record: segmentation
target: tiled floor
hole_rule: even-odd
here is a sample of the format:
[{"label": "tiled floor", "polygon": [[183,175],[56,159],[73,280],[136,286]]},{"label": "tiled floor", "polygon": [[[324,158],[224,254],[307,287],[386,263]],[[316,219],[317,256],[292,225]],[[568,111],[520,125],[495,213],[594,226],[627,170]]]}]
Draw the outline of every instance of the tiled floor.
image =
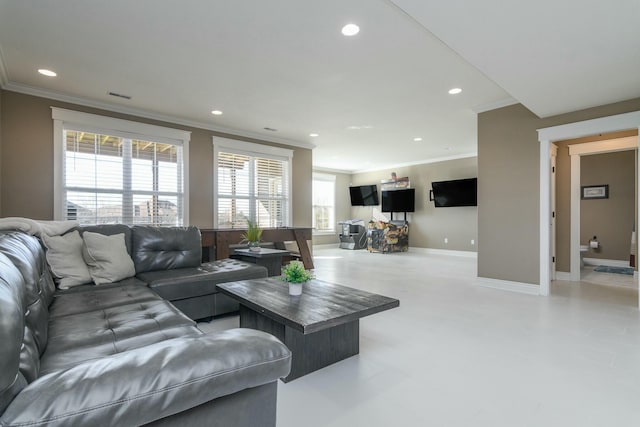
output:
[{"label": "tiled floor", "polygon": [[[360,354],[289,383],[279,383],[278,427],[433,426],[640,426],[640,320],[637,289],[619,286],[605,286],[587,282],[554,282],[551,297],[533,296],[475,286],[476,259],[426,254],[414,250],[407,253],[382,254],[334,249],[314,249],[317,278],[400,298],[401,307],[361,319]],[[212,322],[207,328],[237,327],[237,316]]]}]

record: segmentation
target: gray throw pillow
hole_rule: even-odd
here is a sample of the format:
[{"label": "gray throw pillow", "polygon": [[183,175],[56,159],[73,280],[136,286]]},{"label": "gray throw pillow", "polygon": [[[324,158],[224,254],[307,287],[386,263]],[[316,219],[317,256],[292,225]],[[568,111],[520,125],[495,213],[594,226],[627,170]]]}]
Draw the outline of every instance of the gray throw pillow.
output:
[{"label": "gray throw pillow", "polygon": [[108,236],[98,233],[88,232],[84,232],[83,235],[84,244],[83,249],[83,255],[91,276],[96,285],[116,282],[135,275],[135,269],[134,264],[127,251],[123,233]]},{"label": "gray throw pillow", "polygon": [[83,241],[78,231],[74,231],[61,236],[52,236],[42,235],[42,239],[44,244],[47,249],[46,258],[53,276],[60,289],[68,289],[75,286],[91,283],[92,279],[87,266],[83,258]]}]

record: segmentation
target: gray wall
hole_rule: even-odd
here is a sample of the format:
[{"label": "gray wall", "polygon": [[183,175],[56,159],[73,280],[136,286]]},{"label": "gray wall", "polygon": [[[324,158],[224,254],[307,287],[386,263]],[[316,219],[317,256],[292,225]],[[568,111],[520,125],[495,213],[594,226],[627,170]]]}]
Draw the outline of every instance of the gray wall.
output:
[{"label": "gray wall", "polygon": [[631,235],[635,221],[635,166],[636,150],[611,153],[581,156],[581,185],[594,185],[609,184],[609,199],[603,199],[581,200],[580,212],[581,236],[580,240],[581,244],[588,244],[589,240],[595,235],[600,243],[600,248],[590,250],[586,257],[629,261],[630,253]]},{"label": "gray wall", "polygon": [[[465,251],[476,251],[478,238],[477,231],[477,207],[435,208],[433,202],[429,201],[429,191],[431,187],[431,182],[447,180],[477,177],[477,157],[401,167],[371,172],[353,174],[352,179],[352,185],[377,184],[380,190],[380,181],[389,179],[392,172],[396,172],[398,177],[410,177],[411,186],[416,189],[416,212],[407,214],[409,224],[409,247],[443,249]],[[368,207],[354,207],[350,210],[353,218],[359,218],[368,221],[371,217],[372,208]],[[394,218],[402,218],[402,214],[394,214]],[[446,236],[448,243],[443,243]],[[471,239],[476,242],[471,245]]]},{"label": "gray wall", "polygon": [[[53,219],[53,124],[50,107],[52,106],[191,131],[191,140],[189,146],[190,224],[203,228],[211,228],[213,224],[213,152],[212,135],[244,140],[267,145],[278,146],[282,145],[175,124],[157,121],[18,93],[5,90],[1,92],[0,102],[2,106],[1,127],[2,140],[1,179],[2,216],[21,216],[39,219]],[[294,150],[292,168],[292,226],[311,227],[312,150],[303,148],[283,146]]]},{"label": "gray wall", "polygon": [[[351,208],[348,188],[351,181],[351,174],[347,173],[331,172],[320,170],[315,171],[317,172],[336,176],[335,186],[335,215],[336,223],[347,219],[351,219]],[[332,244],[338,244],[340,231],[338,225],[336,224],[336,232],[329,235],[325,234],[313,236],[313,245]]]},{"label": "gray wall", "polygon": [[632,100],[541,119],[520,104],[510,106],[478,114],[478,195],[479,199],[478,214],[478,276],[534,284],[539,284],[539,144],[536,129],[640,110],[640,98]]}]

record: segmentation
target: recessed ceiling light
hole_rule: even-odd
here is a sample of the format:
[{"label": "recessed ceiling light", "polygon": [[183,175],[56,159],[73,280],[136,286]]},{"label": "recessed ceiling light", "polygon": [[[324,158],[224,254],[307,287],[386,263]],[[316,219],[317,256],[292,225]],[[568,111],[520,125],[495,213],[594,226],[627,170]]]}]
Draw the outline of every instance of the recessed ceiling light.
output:
[{"label": "recessed ceiling light", "polygon": [[320,135],[317,133],[310,133],[309,136],[312,137],[317,137]]},{"label": "recessed ceiling light", "polygon": [[462,89],[460,88],[453,88],[449,90],[448,93],[454,95],[454,94],[458,94],[462,92]]},{"label": "recessed ceiling light", "polygon": [[360,29],[359,28],[356,24],[347,24],[341,30],[343,35],[348,36],[353,36],[359,33]]},{"label": "recessed ceiling light", "polygon": [[50,77],[54,77],[57,76],[57,73],[53,71],[46,69],[38,69],[38,72],[43,75]]},{"label": "recessed ceiling light", "polygon": [[222,115],[223,113],[222,111],[218,110],[214,110],[210,112],[214,115]]},{"label": "recessed ceiling light", "polygon": [[421,137],[417,137],[412,139],[414,140],[412,141],[418,142],[422,141],[422,138]]}]

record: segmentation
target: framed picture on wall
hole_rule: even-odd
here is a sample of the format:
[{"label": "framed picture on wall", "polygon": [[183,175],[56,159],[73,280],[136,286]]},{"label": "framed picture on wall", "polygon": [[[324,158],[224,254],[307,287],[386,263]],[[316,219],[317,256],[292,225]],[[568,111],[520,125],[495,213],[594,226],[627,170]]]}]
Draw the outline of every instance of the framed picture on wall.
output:
[{"label": "framed picture on wall", "polygon": [[605,185],[582,186],[581,189],[582,193],[581,194],[581,199],[609,199],[609,184]]}]

